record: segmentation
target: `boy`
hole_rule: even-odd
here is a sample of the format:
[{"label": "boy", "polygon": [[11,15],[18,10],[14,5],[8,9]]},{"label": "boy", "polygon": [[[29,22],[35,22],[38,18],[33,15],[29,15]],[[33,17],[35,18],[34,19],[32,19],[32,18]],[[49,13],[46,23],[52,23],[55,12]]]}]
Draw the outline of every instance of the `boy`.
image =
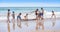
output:
[{"label": "boy", "polygon": [[53,10],[52,9],[52,14],[51,18],[54,16],[56,19],[56,16]]},{"label": "boy", "polygon": [[28,20],[28,14],[27,14],[24,16],[25,20]]},{"label": "boy", "polygon": [[17,24],[21,29],[21,13],[19,13],[19,15],[17,17]]},{"label": "boy", "polygon": [[7,22],[10,22],[10,18],[9,20],[10,14],[10,9],[8,9],[7,18],[8,19]]},{"label": "boy", "polygon": [[12,16],[13,20],[12,18],[13,24],[13,29],[15,29],[15,15],[14,10]]}]

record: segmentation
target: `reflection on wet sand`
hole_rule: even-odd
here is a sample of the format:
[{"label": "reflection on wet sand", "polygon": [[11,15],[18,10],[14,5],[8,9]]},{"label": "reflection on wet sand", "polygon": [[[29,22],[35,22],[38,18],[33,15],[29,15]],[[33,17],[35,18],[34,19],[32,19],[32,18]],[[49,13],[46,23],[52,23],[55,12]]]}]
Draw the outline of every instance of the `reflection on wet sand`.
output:
[{"label": "reflection on wet sand", "polygon": [[13,28],[15,31],[15,20],[13,20]]},{"label": "reflection on wet sand", "polygon": [[51,30],[47,29],[49,30],[37,30],[33,31],[35,30],[29,32],[60,32],[60,30]]},{"label": "reflection on wet sand", "polygon": [[25,22],[25,23],[28,28],[28,21]]},{"label": "reflection on wet sand", "polygon": [[17,26],[21,28],[21,21],[22,20],[18,19],[17,24]]},{"label": "reflection on wet sand", "polygon": [[55,22],[53,22],[52,24],[53,28],[55,26]]},{"label": "reflection on wet sand", "polygon": [[8,32],[10,32],[10,24],[8,22]]},{"label": "reflection on wet sand", "polygon": [[56,20],[56,19],[54,19],[56,18],[52,19],[52,25],[54,28]]},{"label": "reflection on wet sand", "polygon": [[1,28],[0,31],[1,32]]},{"label": "reflection on wet sand", "polygon": [[13,23],[13,28],[15,31],[15,23]]},{"label": "reflection on wet sand", "polygon": [[44,20],[37,20],[36,23],[36,30],[38,30],[41,26],[44,31]]},{"label": "reflection on wet sand", "polygon": [[[23,24],[22,26],[22,29],[17,31],[23,31],[24,30],[24,32],[26,31],[29,31],[29,32],[60,32],[60,30],[54,30],[54,28],[53,29],[47,29],[47,30],[45,30],[46,29],[44,24],[45,24],[45,20],[38,20],[32,23],[30,21],[27,22],[27,21],[23,22],[20,23],[19,21],[18,24],[21,25],[21,23]],[[51,19],[52,22],[49,23],[49,24],[52,23],[53,28],[55,26],[55,21],[56,21],[56,19]],[[16,23],[13,21],[12,25],[13,24],[13,29],[16,29],[17,30],[17,28],[14,27],[21,27],[21,26],[15,26]],[[10,23],[8,23],[8,32],[11,32],[10,27],[11,26]],[[23,27],[25,24],[27,27]],[[30,29],[33,27],[33,30]],[[33,25],[32,27],[30,25]],[[25,28],[26,30],[24,30]],[[24,23],[26,23],[24,24]],[[27,28],[27,27],[29,27]],[[42,28],[40,29],[40,28]],[[48,22],[49,22],[49,21]],[[28,25],[29,24],[29,25]],[[33,24],[34,24],[34,25]]]}]

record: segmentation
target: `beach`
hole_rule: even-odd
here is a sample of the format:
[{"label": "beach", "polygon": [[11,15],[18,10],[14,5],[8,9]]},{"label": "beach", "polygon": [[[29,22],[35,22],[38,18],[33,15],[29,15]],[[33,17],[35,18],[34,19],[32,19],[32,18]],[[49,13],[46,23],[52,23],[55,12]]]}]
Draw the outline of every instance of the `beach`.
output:
[{"label": "beach", "polygon": [[[4,21],[2,22],[0,21],[0,32],[8,32],[8,26],[10,28],[10,32],[60,32],[60,25],[59,25],[60,24],[60,19],[59,20],[57,19],[57,20],[54,20],[52,21],[52,19],[49,20],[44,20],[44,30],[42,30],[42,27],[37,30],[36,30],[36,20],[28,21],[28,23],[26,24],[26,21],[23,21],[21,22],[21,28],[19,26],[17,26],[17,22],[15,22],[15,29],[13,29],[13,23],[12,22],[11,23],[9,23],[9,25],[8,24],[7,22],[4,22]],[[53,25],[53,22],[56,24],[54,26],[52,26]],[[27,25],[28,24],[28,26]],[[10,27],[9,26],[10,26]]]},{"label": "beach", "polygon": [[60,0],[0,0],[0,32],[60,32]]},{"label": "beach", "polygon": [[[43,20],[43,24],[42,24],[44,28],[43,30],[42,27],[39,28],[36,30],[36,27],[38,23],[37,23],[35,18],[36,18],[36,16],[34,12],[33,13],[30,12],[35,11],[38,8],[40,12],[40,9],[41,7],[3,7],[2,8],[0,7],[0,32],[60,32],[60,25],[59,24],[60,24],[60,11],[59,10],[60,8],[59,7],[57,8],[56,7],[54,8],[54,7],[52,8],[51,6],[50,8],[47,8],[46,7],[44,8],[44,15],[43,15],[44,20]],[[17,17],[19,13],[22,13],[22,15],[21,15],[21,19],[23,19],[21,20],[21,27],[17,26]],[[10,13],[11,12],[9,19],[10,19],[10,23],[7,23],[7,9],[11,9]],[[15,24],[13,23],[13,21],[12,21],[12,11],[14,11],[15,12]],[[52,16],[52,12],[51,11],[52,9],[56,9],[54,10],[55,11],[56,19],[53,17],[52,19],[51,16]],[[28,13],[28,20],[26,21],[24,20],[24,17],[26,15],[26,13]],[[16,25],[14,26],[15,27],[15,29],[13,29],[13,25]],[[38,20],[38,21],[42,21],[42,20]],[[59,9],[58,8],[59,8]],[[50,9],[51,9],[51,10]]]}]

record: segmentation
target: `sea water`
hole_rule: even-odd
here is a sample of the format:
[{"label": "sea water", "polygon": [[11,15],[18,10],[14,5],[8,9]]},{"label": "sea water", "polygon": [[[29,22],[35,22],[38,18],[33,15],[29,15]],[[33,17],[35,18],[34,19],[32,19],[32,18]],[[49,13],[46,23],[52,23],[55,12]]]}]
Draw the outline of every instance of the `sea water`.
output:
[{"label": "sea water", "polygon": [[[7,12],[8,9],[12,10],[10,11],[15,11],[16,13],[19,12],[23,12],[21,13],[27,12],[31,12],[37,10],[35,9],[39,9],[40,12],[41,8],[41,7],[0,7],[0,13]],[[42,7],[42,8],[47,11],[50,12],[53,10],[56,12],[60,12],[60,7]]]}]

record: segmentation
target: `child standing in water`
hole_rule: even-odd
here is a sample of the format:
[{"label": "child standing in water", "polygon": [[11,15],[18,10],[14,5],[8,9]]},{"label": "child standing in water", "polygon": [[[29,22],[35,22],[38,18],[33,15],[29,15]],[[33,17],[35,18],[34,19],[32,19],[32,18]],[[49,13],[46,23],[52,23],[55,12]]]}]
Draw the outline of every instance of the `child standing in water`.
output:
[{"label": "child standing in water", "polygon": [[25,20],[28,20],[28,14],[27,14],[24,16]]},{"label": "child standing in water", "polygon": [[21,26],[21,13],[19,13],[19,15],[17,17],[17,24],[20,28]]},{"label": "child standing in water", "polygon": [[44,10],[45,9],[41,8],[41,12],[40,10],[38,17],[40,21],[40,19],[43,20]]},{"label": "child standing in water", "polygon": [[56,16],[53,10],[52,9],[52,14],[51,19],[52,17],[56,18]]},{"label": "child standing in water", "polygon": [[52,14],[51,18],[53,18],[52,21],[52,26],[54,27],[56,19],[56,16],[53,10],[52,9]]},{"label": "child standing in water", "polygon": [[28,15],[27,13],[24,17],[26,22],[25,24],[28,26]]},{"label": "child standing in water", "polygon": [[43,21],[44,10],[45,9],[41,8],[41,12],[42,10],[41,14],[41,18]]},{"label": "child standing in water", "polygon": [[14,10],[12,16],[13,20],[12,18],[13,24],[13,29],[15,29],[15,15]]},{"label": "child standing in water", "polygon": [[10,18],[9,20],[10,14],[10,9],[8,9],[7,18],[8,19],[7,22],[10,22]]},{"label": "child standing in water", "polygon": [[36,17],[36,21],[38,19],[38,15],[39,11],[38,10],[40,9],[36,9],[35,13]]}]

